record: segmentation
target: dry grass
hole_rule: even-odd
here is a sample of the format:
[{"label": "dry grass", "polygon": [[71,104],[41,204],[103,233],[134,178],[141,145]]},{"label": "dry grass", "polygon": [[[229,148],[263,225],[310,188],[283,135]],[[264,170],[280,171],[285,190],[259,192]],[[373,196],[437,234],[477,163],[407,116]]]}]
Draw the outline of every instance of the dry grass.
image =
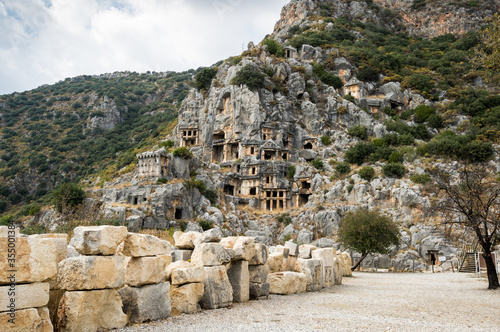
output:
[{"label": "dry grass", "polygon": [[162,230],[156,229],[144,229],[139,232],[141,234],[151,235],[160,238],[160,239],[169,241],[171,244],[175,244],[174,240],[173,235],[176,230],[177,229],[171,228],[169,229]]}]

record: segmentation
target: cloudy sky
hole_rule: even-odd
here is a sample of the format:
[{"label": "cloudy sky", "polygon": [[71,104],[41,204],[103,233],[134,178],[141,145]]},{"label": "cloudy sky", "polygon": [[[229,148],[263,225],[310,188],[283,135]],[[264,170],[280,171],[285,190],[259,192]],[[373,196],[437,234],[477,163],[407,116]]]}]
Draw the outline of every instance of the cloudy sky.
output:
[{"label": "cloudy sky", "polygon": [[290,0],[0,0],[0,94],[32,89],[44,84],[54,83],[65,78],[85,74],[97,74],[127,70],[141,72],[150,71],[179,71],[210,65],[218,61],[242,53],[249,41],[260,42],[266,34],[271,33],[282,8]]}]

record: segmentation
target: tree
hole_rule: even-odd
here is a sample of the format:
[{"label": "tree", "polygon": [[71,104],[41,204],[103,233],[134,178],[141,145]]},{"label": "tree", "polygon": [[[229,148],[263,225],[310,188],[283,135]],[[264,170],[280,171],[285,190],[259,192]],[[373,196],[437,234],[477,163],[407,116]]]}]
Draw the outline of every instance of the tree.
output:
[{"label": "tree", "polygon": [[429,210],[434,214],[438,213],[444,217],[442,224],[451,231],[453,228],[461,230],[471,230],[477,239],[479,244],[482,248],[488,276],[489,289],[495,289],[500,287],[492,255],[493,248],[498,240],[500,225],[500,208],[498,204],[500,197],[500,184],[495,178],[495,173],[482,164],[463,165],[457,178],[442,169],[435,169],[433,173],[435,180],[435,192],[442,198]]},{"label": "tree", "polygon": [[59,212],[63,212],[63,208],[69,207],[74,208],[79,205],[83,203],[86,197],[85,191],[76,184],[68,182],[62,184],[56,189],[52,192],[52,196],[53,202],[56,208]]},{"label": "tree", "polygon": [[213,78],[216,76],[217,70],[214,68],[203,68],[195,77],[196,88],[200,90],[205,90],[209,88]]},{"label": "tree", "polygon": [[389,217],[381,215],[378,211],[368,211],[364,209],[360,209],[356,211],[347,213],[339,225],[338,234],[338,239],[343,246],[354,251],[361,253],[361,259],[355,265],[351,267],[352,272],[356,269],[368,254],[376,254],[374,253],[386,254],[390,252],[391,247],[399,244],[399,228]]},{"label": "tree", "polygon": [[500,71],[500,16],[497,12],[494,16],[490,25],[483,31],[482,38],[482,47],[478,48],[476,56],[475,61],[487,69],[494,71]]}]

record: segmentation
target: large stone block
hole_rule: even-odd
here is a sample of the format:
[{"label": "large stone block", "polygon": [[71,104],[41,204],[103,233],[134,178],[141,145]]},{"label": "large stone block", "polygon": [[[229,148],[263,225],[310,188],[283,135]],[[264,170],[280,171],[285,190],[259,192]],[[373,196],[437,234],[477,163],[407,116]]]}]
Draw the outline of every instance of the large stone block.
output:
[{"label": "large stone block", "polygon": [[250,282],[248,261],[241,260],[232,262],[227,270],[228,277],[233,291],[233,300],[236,302],[249,302],[249,282]]},{"label": "large stone block", "polygon": [[343,252],[340,254],[342,267],[343,275],[344,277],[348,277],[352,276],[351,265],[352,267],[352,260],[350,254],[346,252]]},{"label": "large stone block", "polygon": [[197,244],[201,242],[202,235],[203,234],[198,232],[192,231],[184,233],[185,232],[176,231],[173,236],[175,243],[175,247],[181,249],[194,249]]},{"label": "large stone block", "polygon": [[60,289],[71,290],[91,290],[98,289],[117,288],[123,286],[124,262],[124,256],[80,256],[63,260],[59,264],[58,282]]},{"label": "large stone block", "polygon": [[336,257],[334,259],[333,273],[334,283],[336,285],[341,285],[342,283],[342,270],[340,258]]},{"label": "large stone block", "polygon": [[299,258],[306,259],[312,258],[311,257],[312,250],[318,249],[316,247],[308,244],[304,244],[299,246]]},{"label": "large stone block", "polygon": [[35,283],[31,284],[17,284],[12,287],[9,285],[0,287],[0,312],[9,311],[11,307],[16,310],[47,306],[49,299],[49,283]]},{"label": "large stone block", "polygon": [[9,312],[4,312],[0,313],[0,327],[3,332],[53,332],[53,327],[49,315],[49,311],[45,306],[40,308],[33,308],[16,311],[14,323],[8,321],[12,319]]},{"label": "large stone block", "polygon": [[284,257],[282,252],[275,252],[270,254],[267,260],[265,265],[269,266],[271,274],[272,273],[278,272],[282,271],[283,261],[284,261]]},{"label": "large stone block", "polygon": [[250,283],[249,292],[251,301],[252,300],[263,299],[267,299],[269,295],[270,289],[270,284],[268,283],[262,283],[264,284],[256,283]]},{"label": "large stone block", "polygon": [[179,249],[181,250],[173,250],[172,253],[172,259],[174,262],[179,261],[186,261],[190,260],[192,256],[193,250],[187,249],[183,249],[185,250]]},{"label": "large stone block", "polygon": [[255,283],[266,283],[268,274],[269,274],[270,268],[269,266],[265,265],[256,265],[254,266],[250,266],[249,269],[250,282]]},{"label": "large stone block", "polygon": [[[57,253],[54,242],[50,239],[28,236],[30,237],[0,237],[0,285],[11,283],[11,278],[12,270],[16,270],[15,275],[15,283],[25,283],[40,282],[52,279],[57,275]],[[15,261],[9,260],[9,254],[15,254]]]},{"label": "large stone block", "polygon": [[245,260],[249,261],[253,258],[255,254],[254,239],[251,237],[229,237],[221,239],[220,244],[225,248],[232,249],[234,252],[234,257],[231,259],[235,261],[240,260]]},{"label": "large stone block", "polygon": [[55,246],[56,252],[56,262],[57,264],[64,259],[66,259],[68,256],[67,248],[68,244],[68,235],[66,234],[62,234],[51,233],[47,234],[43,234],[31,235],[30,237],[51,239],[53,242]]},{"label": "large stone block", "polygon": [[196,283],[203,282],[206,276],[205,270],[199,266],[195,266],[197,267],[179,268],[173,270],[171,276],[172,285],[180,285],[188,283]]},{"label": "large stone block", "polygon": [[126,286],[119,291],[123,305],[123,311],[128,316],[131,323],[140,323],[148,321],[162,319],[168,317],[171,312],[170,289],[170,283],[168,282],[161,283],[139,287],[132,287]]},{"label": "large stone block", "polygon": [[213,228],[206,231],[202,234],[201,241],[203,243],[215,242],[216,243],[220,242],[220,241],[222,237],[222,233],[220,229],[221,228]]},{"label": "large stone block", "polygon": [[214,266],[212,267],[204,267],[206,273],[206,277],[204,281],[204,294],[200,302],[201,307],[205,309],[215,309],[230,306],[233,300],[233,294],[232,287],[229,281],[225,266]]},{"label": "large stone block", "polygon": [[265,264],[268,258],[268,251],[266,245],[265,245],[261,243],[254,243],[254,247],[255,253],[253,257],[249,262],[249,265],[261,265]]},{"label": "large stone block", "polygon": [[271,273],[268,277],[268,282],[270,285],[270,294],[278,294],[285,295],[306,292],[308,280],[308,278],[305,274],[301,273],[287,271],[285,272]]},{"label": "large stone block", "polygon": [[72,240],[72,244],[79,253],[83,255],[114,255],[116,252],[118,247],[125,239],[128,232],[126,227],[122,226],[105,226],[76,227],[74,230],[74,236]]},{"label": "large stone block", "polygon": [[285,244],[285,248],[288,248],[289,250],[289,255],[292,256],[298,256],[299,252],[299,248],[297,244],[292,241],[286,241]]},{"label": "large stone block", "polygon": [[303,273],[307,276],[307,291],[320,291],[323,287],[323,274],[322,276],[323,268],[322,259],[301,259],[299,258],[296,263],[296,271]]},{"label": "large stone block", "polygon": [[222,245],[217,243],[202,243],[197,245],[192,255],[191,260],[192,264],[199,266],[214,266],[221,265],[225,263],[228,263],[231,259],[230,255],[226,251]]},{"label": "large stone block", "polygon": [[189,262],[185,261],[177,261],[172,263],[166,267],[166,280],[171,280],[171,277],[172,273],[175,269],[182,268],[189,268],[195,266]]},{"label": "large stone block", "polygon": [[333,285],[334,273],[333,274],[334,258],[335,260],[334,254],[331,248],[324,248],[320,249],[312,250],[312,258],[321,259],[323,263],[323,270],[322,275],[323,283],[323,287],[330,287]]},{"label": "large stone block", "polygon": [[122,310],[122,302],[118,291],[113,289],[107,289],[103,290],[83,291],[66,291],[60,301],[57,314],[56,328],[63,332],[68,331],[82,332],[87,331],[99,331],[107,329],[122,328],[127,324],[127,317]]},{"label": "large stone block", "polygon": [[152,257],[128,257],[125,259],[124,274],[124,284],[132,286],[138,286],[157,283],[166,280],[166,261],[160,256],[154,256]]},{"label": "large stone block", "polygon": [[287,258],[289,255],[289,248],[285,247],[281,245],[277,245],[274,252],[282,253],[284,258]]},{"label": "large stone block", "polygon": [[169,255],[172,249],[172,245],[168,241],[162,240],[154,236],[150,235],[141,234],[135,233],[128,233],[124,243],[123,253],[125,256],[138,257],[150,256],[165,255]]},{"label": "large stone block", "polygon": [[171,303],[172,311],[172,315],[177,315],[183,313],[188,314],[192,314],[196,313],[200,311],[200,307],[198,303],[202,298],[204,293],[204,287],[203,283],[190,283],[184,285],[178,286],[172,285],[170,291]]}]

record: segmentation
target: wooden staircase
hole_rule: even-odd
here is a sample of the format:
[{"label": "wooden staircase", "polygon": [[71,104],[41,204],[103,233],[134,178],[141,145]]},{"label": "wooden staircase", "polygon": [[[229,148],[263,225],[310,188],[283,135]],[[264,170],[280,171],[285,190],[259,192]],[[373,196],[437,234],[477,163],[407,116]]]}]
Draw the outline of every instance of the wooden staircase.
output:
[{"label": "wooden staircase", "polygon": [[459,272],[468,273],[476,273],[476,265],[478,249],[478,241],[476,240],[471,244],[465,244],[462,250],[459,261],[460,263]]}]

